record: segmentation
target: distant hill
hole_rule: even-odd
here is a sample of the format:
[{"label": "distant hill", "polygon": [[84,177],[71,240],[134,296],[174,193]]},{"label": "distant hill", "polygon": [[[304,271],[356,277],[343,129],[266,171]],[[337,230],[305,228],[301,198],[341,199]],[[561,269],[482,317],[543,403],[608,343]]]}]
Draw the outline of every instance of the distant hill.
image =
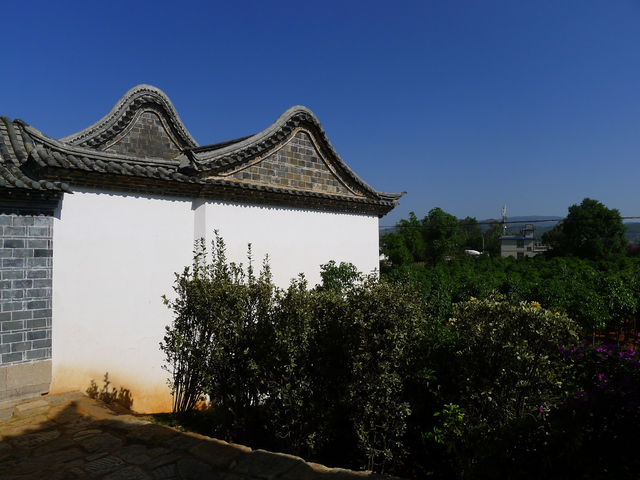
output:
[{"label": "distant hill", "polygon": [[[511,223],[509,222],[521,221],[542,220],[561,220],[563,217],[551,216],[515,216],[507,218],[508,229],[510,233],[517,234],[523,226],[523,223]],[[624,223],[627,228],[626,236],[627,240],[636,243],[640,242],[640,223],[638,222]],[[535,230],[534,236],[538,239],[546,232],[552,229],[557,223],[557,221],[547,222],[533,223]],[[489,226],[487,225],[482,225],[484,232]]]},{"label": "distant hill", "polygon": [[396,227],[394,226],[385,226],[379,228],[379,234],[382,235],[389,233],[392,233],[396,231]]},{"label": "distant hill", "polygon": [[[531,215],[527,216],[519,216],[507,217],[508,232],[511,234],[518,234],[527,222],[532,222],[534,226],[534,234],[536,238],[540,238],[544,233],[552,229],[563,217],[547,215]],[[490,222],[494,221],[501,222],[501,219],[487,219],[479,221],[482,223],[481,227],[484,233],[490,226]],[[552,220],[548,222],[535,222],[539,220]]]},{"label": "distant hill", "polygon": [[[533,223],[535,230],[534,236],[539,239],[544,233],[552,229],[563,217],[555,216],[529,215],[531,216],[516,216],[507,218],[508,231],[512,234],[517,234],[525,223],[519,223],[524,222],[538,220],[552,220],[548,222],[537,222]],[[640,222],[630,222],[624,224],[627,228],[626,237],[630,242],[636,243],[640,243]],[[491,221],[500,223],[502,219],[485,219],[479,220],[482,231],[486,232],[490,226]],[[394,226],[380,227],[380,235],[394,232],[396,228]]]},{"label": "distant hill", "polygon": [[626,228],[627,226],[626,238],[630,241],[634,243],[640,242],[640,223],[636,222],[631,222],[629,223],[625,223]]}]

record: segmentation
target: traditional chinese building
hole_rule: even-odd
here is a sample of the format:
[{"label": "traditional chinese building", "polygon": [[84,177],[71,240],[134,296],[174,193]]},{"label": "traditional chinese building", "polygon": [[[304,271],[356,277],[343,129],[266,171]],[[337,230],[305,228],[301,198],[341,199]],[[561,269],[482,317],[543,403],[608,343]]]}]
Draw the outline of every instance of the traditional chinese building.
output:
[{"label": "traditional chinese building", "polygon": [[161,302],[161,295],[170,294],[175,272],[190,264],[194,239],[210,239],[215,228],[224,237],[231,260],[244,261],[248,242],[252,244],[256,260],[268,253],[276,284],[284,286],[300,272],[313,284],[319,280],[319,265],[330,260],[353,262],[361,271],[370,272],[378,267],[378,219],[395,207],[401,194],[381,193],[359,178],[335,152],[314,114],[305,107],[291,107],[269,127],[258,134],[212,145],[199,145],[184,126],[169,98],[157,88],[142,84],[128,91],[104,117],[83,131],[55,140],[20,120],[0,119],[0,250],[2,294],[0,298],[0,402],[50,391],[85,390],[92,378],[99,382],[107,371],[114,385],[131,389],[136,411],[167,410],[170,398],[158,345],[172,314]]}]

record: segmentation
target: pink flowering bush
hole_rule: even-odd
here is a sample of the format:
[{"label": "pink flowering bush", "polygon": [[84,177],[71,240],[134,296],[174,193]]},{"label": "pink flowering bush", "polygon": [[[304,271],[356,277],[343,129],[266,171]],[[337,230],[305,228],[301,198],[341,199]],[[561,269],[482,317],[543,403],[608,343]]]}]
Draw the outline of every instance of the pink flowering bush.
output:
[{"label": "pink flowering bush", "polygon": [[541,406],[538,414],[513,423],[495,435],[484,452],[475,450],[479,463],[475,466],[473,478],[636,478],[640,469],[640,460],[637,454],[637,437],[640,430],[640,359],[636,347],[622,347],[615,344],[587,345],[581,344],[570,348],[559,347],[559,352],[564,355],[570,368],[570,375],[565,379],[566,395],[564,402],[554,407]]}]

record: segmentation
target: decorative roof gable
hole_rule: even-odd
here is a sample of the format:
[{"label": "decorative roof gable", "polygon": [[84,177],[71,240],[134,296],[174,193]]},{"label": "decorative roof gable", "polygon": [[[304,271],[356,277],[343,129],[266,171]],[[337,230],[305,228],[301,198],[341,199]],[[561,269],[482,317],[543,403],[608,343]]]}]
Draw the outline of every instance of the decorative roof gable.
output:
[{"label": "decorative roof gable", "polygon": [[[198,145],[184,125],[169,98],[160,90],[153,86],[141,84],[130,89],[103,118],[92,125],[81,131],[59,140],[67,144],[104,150],[117,143],[124,137],[132,137],[132,131],[137,129],[144,130],[150,122],[160,122],[167,136],[171,138],[171,143],[181,149],[192,148]],[[157,140],[155,137],[149,140]]]},{"label": "decorative roof gable", "polygon": [[[222,176],[237,172],[264,159],[285,147],[284,154],[287,150],[286,145],[293,142],[289,149],[312,149],[301,152],[290,150],[290,155],[279,155],[287,165],[282,168],[296,171],[299,166],[299,155],[306,155],[322,161],[314,164],[324,170],[330,170],[332,177],[332,181],[342,185],[350,192],[345,195],[362,196],[379,196],[396,200],[403,194],[393,194],[376,191],[351,170],[335,151],[316,116],[305,106],[294,106],[287,110],[268,128],[254,135],[226,143],[200,147],[193,149],[192,161],[189,166],[205,176],[212,175]],[[309,188],[314,191],[325,190],[315,182],[311,182],[303,180],[307,185],[301,188]],[[303,146],[297,145],[300,140],[300,131],[304,133],[313,145]],[[289,180],[297,180],[299,189],[300,179],[291,177],[296,174],[290,171]],[[307,170],[309,166],[311,158],[307,158]]]},{"label": "decorative roof gable", "polygon": [[103,151],[140,157],[161,158],[170,159],[175,158],[182,153],[184,147],[180,145],[179,141],[175,138],[162,115],[153,109],[145,109],[137,112],[134,118],[125,129],[103,144]]},{"label": "decorative roof gable", "polygon": [[19,120],[0,122],[0,196],[9,189],[46,189],[71,191],[75,186],[237,201],[248,203],[264,203],[334,211],[344,211],[383,215],[393,208],[402,194],[380,193],[358,177],[335,152],[319,122],[309,109],[299,106],[290,108],[265,130],[257,134],[213,145],[199,146],[184,126],[170,101],[162,91],[147,85],[141,85],[128,91],[102,119],[80,132],[58,140],[49,137]]},{"label": "decorative roof gable", "polygon": [[349,185],[349,180],[341,178],[329,160],[325,159],[319,149],[313,136],[306,130],[300,129],[272,152],[238,165],[217,175],[245,182],[272,185],[281,187],[350,196],[361,196],[356,189]]}]

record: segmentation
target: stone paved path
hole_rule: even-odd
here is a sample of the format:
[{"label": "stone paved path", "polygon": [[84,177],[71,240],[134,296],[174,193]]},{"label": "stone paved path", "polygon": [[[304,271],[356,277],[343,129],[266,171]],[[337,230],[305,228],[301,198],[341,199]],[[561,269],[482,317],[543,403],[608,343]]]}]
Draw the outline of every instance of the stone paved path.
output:
[{"label": "stone paved path", "polygon": [[29,479],[72,479],[139,480],[148,479],[305,480],[327,479],[344,480],[389,478],[370,473],[327,468],[321,465],[305,462],[297,457],[258,450],[162,426],[116,410],[79,392],[43,397],[0,410],[0,479],[7,480]]}]

